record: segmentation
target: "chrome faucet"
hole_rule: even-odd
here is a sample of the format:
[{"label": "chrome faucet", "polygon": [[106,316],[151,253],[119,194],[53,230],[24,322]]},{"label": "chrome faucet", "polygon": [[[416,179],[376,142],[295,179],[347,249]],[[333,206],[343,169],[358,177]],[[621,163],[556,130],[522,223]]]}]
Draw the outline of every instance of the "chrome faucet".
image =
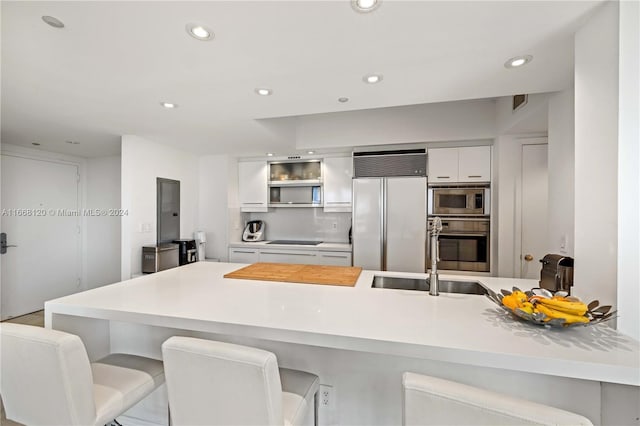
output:
[{"label": "chrome faucet", "polygon": [[431,268],[429,276],[429,294],[433,296],[439,296],[439,281],[437,269],[437,263],[439,260],[439,243],[438,239],[441,231],[442,231],[442,223],[441,218],[437,216],[433,218],[432,225],[430,232],[431,238]]}]

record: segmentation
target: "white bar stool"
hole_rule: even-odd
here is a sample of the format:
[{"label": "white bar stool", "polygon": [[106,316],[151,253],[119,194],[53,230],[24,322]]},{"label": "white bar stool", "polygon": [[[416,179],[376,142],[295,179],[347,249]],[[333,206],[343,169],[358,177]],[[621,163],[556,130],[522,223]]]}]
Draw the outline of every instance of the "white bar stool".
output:
[{"label": "white bar stool", "polygon": [[143,357],[123,354],[112,354],[94,363],[90,363],[84,345],[78,336],[64,332],[19,324],[0,323],[1,369],[0,390],[8,419],[31,426],[72,425],[104,425],[110,422],[147,396],[164,382],[163,362]]},{"label": "white bar stool", "polygon": [[167,381],[171,421],[174,426],[215,425],[314,425],[319,381],[318,376],[302,371],[278,368],[275,354],[259,349],[216,341],[174,336],[163,343],[162,349]]},{"label": "white bar stool", "polygon": [[588,419],[575,413],[486,390],[438,378],[407,372],[403,373],[403,425],[514,425],[593,425]]}]

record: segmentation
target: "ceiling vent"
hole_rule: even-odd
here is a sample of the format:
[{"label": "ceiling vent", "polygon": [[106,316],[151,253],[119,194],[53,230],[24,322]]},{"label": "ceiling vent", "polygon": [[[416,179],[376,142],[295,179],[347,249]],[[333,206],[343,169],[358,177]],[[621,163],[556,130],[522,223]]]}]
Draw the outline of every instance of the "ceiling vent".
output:
[{"label": "ceiling vent", "polygon": [[528,100],[528,95],[526,94],[517,94],[519,95],[514,95],[512,101],[512,112],[514,112],[522,108],[527,104]]},{"label": "ceiling vent", "polygon": [[376,151],[370,152],[353,152],[354,170],[354,177],[382,177],[405,176],[418,176],[422,177],[426,176],[427,156],[425,149],[415,149],[411,150]]},{"label": "ceiling vent", "polygon": [[301,156],[288,156],[287,159],[292,160],[302,159],[301,158]]}]

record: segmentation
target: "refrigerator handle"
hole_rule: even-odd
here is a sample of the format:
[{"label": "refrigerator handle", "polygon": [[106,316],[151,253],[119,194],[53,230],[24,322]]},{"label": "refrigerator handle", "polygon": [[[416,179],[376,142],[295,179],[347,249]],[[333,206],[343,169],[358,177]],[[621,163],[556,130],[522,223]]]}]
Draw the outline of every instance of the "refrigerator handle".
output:
[{"label": "refrigerator handle", "polygon": [[388,216],[387,211],[387,179],[382,178],[380,187],[381,191],[382,209],[381,216],[382,214],[381,227],[381,264],[381,270],[386,272],[387,268],[387,220]]}]

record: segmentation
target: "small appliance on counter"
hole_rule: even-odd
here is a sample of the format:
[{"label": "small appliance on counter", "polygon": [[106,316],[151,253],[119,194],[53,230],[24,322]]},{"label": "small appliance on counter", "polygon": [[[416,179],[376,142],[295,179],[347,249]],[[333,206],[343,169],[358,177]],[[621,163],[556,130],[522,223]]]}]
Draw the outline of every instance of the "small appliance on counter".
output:
[{"label": "small appliance on counter", "polygon": [[255,220],[247,222],[242,237],[242,241],[248,242],[252,242],[263,241],[265,236],[265,231],[266,225],[264,221],[260,220]]},{"label": "small appliance on counter", "polygon": [[142,271],[144,274],[153,273],[173,268],[179,266],[179,256],[178,252],[179,248],[179,244],[165,243],[152,246],[144,246],[142,250]]},{"label": "small appliance on counter", "polygon": [[540,275],[540,287],[554,292],[559,291],[565,291],[570,294],[573,283],[574,262],[573,258],[556,254],[547,254],[539,261],[542,263],[542,267]]},{"label": "small appliance on counter", "polygon": [[205,259],[206,236],[205,232],[203,231],[197,231],[195,232],[194,233],[194,238],[196,242],[197,248],[197,261],[204,261]]},{"label": "small appliance on counter", "polygon": [[197,250],[196,241],[192,239],[180,239],[172,241],[179,246],[179,265],[183,265],[191,263],[196,262],[197,258],[196,256]]}]

